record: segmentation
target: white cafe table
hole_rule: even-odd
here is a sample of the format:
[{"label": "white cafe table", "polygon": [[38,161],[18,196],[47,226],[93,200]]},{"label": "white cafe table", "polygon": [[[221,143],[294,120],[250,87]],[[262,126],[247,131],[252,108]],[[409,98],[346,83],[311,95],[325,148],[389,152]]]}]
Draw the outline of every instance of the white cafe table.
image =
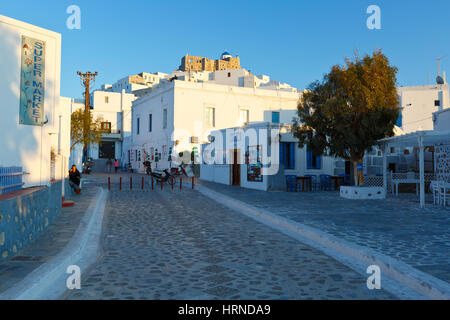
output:
[{"label": "white cafe table", "polygon": [[393,196],[395,191],[395,196],[398,197],[398,192],[399,184],[416,184],[416,195],[420,194],[419,193],[420,183],[420,179],[393,179],[392,182],[395,186],[392,190]]}]

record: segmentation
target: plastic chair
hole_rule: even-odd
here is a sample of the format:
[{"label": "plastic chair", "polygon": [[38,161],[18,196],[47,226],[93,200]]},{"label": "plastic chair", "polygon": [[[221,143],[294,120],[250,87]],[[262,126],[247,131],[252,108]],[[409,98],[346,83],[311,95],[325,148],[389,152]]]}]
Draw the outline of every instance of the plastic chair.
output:
[{"label": "plastic chair", "polygon": [[445,208],[450,202],[450,183],[443,182],[439,182],[439,194],[440,204]]},{"label": "plastic chair", "polygon": [[311,190],[314,191],[318,191],[319,187],[319,185],[317,181],[317,175],[316,175],[308,174],[310,175],[305,175],[305,177],[311,177]]},{"label": "plastic chair", "polygon": [[440,204],[440,195],[439,182],[437,181],[431,181],[430,185],[430,189],[433,195],[433,205]]},{"label": "plastic chair", "polygon": [[328,175],[322,175],[324,174],[320,175],[320,186],[321,190],[326,191],[331,191],[332,189],[331,181],[330,177],[332,176]]},{"label": "plastic chair", "polygon": [[290,192],[296,192],[298,191],[297,176],[293,175],[286,175],[286,179],[287,191]]}]

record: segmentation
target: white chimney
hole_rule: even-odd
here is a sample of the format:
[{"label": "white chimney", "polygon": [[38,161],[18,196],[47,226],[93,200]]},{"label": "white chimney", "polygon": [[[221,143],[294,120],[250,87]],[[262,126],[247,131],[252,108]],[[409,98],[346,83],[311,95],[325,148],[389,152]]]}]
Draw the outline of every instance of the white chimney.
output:
[{"label": "white chimney", "polygon": [[446,73],[444,70],[443,75],[444,84],[447,84],[446,77]]}]

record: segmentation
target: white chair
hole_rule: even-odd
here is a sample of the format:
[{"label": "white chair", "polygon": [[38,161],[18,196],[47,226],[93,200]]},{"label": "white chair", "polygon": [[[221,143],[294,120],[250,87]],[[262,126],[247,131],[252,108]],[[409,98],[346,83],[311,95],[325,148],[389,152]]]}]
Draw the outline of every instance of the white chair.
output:
[{"label": "white chair", "polygon": [[439,182],[439,194],[440,204],[445,208],[450,201],[450,183],[446,182]]},{"label": "white chair", "polygon": [[437,181],[431,181],[430,188],[431,191],[433,195],[433,203],[434,205],[439,204],[440,206],[440,193],[439,182]]}]

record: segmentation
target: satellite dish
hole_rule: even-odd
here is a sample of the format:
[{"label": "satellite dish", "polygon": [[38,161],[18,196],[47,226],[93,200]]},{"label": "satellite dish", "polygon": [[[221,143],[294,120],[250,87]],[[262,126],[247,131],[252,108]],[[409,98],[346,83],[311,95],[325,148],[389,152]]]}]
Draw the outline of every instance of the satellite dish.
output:
[{"label": "satellite dish", "polygon": [[437,84],[440,84],[441,85],[445,83],[443,78],[440,76],[438,76],[436,80]]},{"label": "satellite dish", "polygon": [[210,142],[214,142],[215,140],[215,136],[209,135],[208,138],[209,143]]}]

